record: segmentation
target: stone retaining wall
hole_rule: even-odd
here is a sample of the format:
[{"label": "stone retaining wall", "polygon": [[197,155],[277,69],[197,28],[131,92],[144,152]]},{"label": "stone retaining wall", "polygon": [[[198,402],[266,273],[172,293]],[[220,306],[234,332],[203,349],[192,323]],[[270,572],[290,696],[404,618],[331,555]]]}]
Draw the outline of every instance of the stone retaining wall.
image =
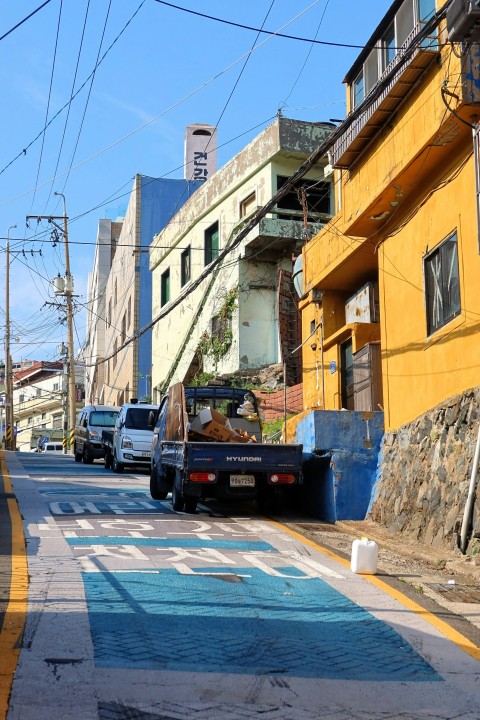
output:
[{"label": "stone retaining wall", "polygon": [[[480,418],[480,387],[451,398],[400,429],[385,434],[380,457],[380,478],[376,485],[368,517],[386,526],[389,530],[430,545],[456,547],[469,487]],[[480,489],[477,493],[474,523],[474,534],[478,536],[480,529]],[[468,553],[476,545],[478,551],[478,540],[469,544]]]}]

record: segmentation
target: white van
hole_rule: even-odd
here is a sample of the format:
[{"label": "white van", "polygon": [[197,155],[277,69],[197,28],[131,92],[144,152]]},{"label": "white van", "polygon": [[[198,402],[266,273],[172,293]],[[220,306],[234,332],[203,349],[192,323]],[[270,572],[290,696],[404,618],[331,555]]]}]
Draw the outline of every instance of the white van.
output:
[{"label": "white van", "polygon": [[151,444],[153,436],[153,429],[149,424],[149,415],[152,410],[157,411],[159,406],[137,402],[133,400],[121,406],[116,422],[111,444],[105,456],[105,468],[111,467],[114,472],[123,472],[124,467],[138,465],[149,469],[151,460]]},{"label": "white van", "polygon": [[51,453],[60,454],[64,453],[63,442],[44,442],[41,452],[51,454]]}]

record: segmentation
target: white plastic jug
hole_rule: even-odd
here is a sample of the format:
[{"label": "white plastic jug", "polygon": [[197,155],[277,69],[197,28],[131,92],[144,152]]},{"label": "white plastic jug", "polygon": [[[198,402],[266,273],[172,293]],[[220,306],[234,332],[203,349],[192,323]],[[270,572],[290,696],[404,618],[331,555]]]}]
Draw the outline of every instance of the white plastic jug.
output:
[{"label": "white plastic jug", "polygon": [[369,540],[367,538],[355,539],[352,544],[351,569],[355,574],[367,574],[372,575],[376,574],[377,569],[378,551],[378,547],[375,541]]}]

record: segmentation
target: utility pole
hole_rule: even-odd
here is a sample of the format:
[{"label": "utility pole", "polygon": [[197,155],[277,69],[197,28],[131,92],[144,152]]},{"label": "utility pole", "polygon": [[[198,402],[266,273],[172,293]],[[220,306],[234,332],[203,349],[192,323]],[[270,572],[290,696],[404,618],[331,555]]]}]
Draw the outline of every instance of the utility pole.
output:
[{"label": "utility pole", "polygon": [[76,418],[76,398],[75,375],[74,343],[73,334],[73,279],[71,275],[70,268],[68,237],[68,221],[66,209],[66,200],[64,194],[55,191],[54,194],[63,198],[64,208],[64,228],[63,233],[64,237],[65,259],[65,292],[67,308],[67,346],[68,368],[68,385],[69,389],[68,396],[69,426],[70,436],[69,434],[68,444],[70,448],[72,444]]},{"label": "utility pole", "polygon": [[[58,191],[53,194],[63,198],[64,210],[63,216],[27,216],[27,219],[47,220],[60,230],[63,236],[65,253],[65,279],[58,278],[62,281],[61,287],[55,290],[55,294],[64,296],[66,300],[67,338],[67,350],[68,400],[68,424],[67,447],[71,447],[73,441],[73,437],[76,419],[76,397],[75,374],[74,344],[73,335],[73,278],[70,271],[69,246],[68,243],[68,219],[66,211],[66,200],[64,195]],[[63,221],[63,227],[58,225],[55,221]]]},{"label": "utility pole", "polygon": [[5,286],[6,290],[5,313],[6,322],[5,339],[5,394],[6,438],[5,445],[6,449],[15,450],[14,418],[13,405],[13,389],[12,362],[10,352],[10,300],[9,296],[10,258],[10,242],[9,235],[11,229],[15,229],[17,225],[12,225],[7,229],[6,250],[6,279]]}]

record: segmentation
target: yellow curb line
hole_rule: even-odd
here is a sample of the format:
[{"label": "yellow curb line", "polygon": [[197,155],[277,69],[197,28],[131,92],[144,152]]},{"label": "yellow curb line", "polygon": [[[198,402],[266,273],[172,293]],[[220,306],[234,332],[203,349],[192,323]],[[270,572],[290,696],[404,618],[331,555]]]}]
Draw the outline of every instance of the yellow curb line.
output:
[{"label": "yellow curb line", "polygon": [[[6,718],[8,710],[10,692],[20,652],[20,646],[26,618],[28,589],[28,573],[25,541],[22,520],[16,500],[8,497],[7,502],[11,523],[11,531],[12,539],[11,554],[12,560],[9,599],[4,618],[4,624],[0,632],[0,718]],[[4,451],[0,451],[0,467],[4,481],[6,493],[12,493],[12,486],[5,459]]]},{"label": "yellow curb line", "polygon": [[[364,579],[375,585],[380,589],[388,594],[410,610],[421,616],[424,620],[441,632],[447,638],[463,651],[475,659],[480,661],[480,648],[459,632],[453,628],[447,623],[402,593],[375,576],[369,575],[361,575]],[[350,569],[350,561],[339,556],[335,553],[286,526],[273,520],[269,520],[270,523],[288,533],[305,544],[310,546],[318,550],[323,554]]]}]

